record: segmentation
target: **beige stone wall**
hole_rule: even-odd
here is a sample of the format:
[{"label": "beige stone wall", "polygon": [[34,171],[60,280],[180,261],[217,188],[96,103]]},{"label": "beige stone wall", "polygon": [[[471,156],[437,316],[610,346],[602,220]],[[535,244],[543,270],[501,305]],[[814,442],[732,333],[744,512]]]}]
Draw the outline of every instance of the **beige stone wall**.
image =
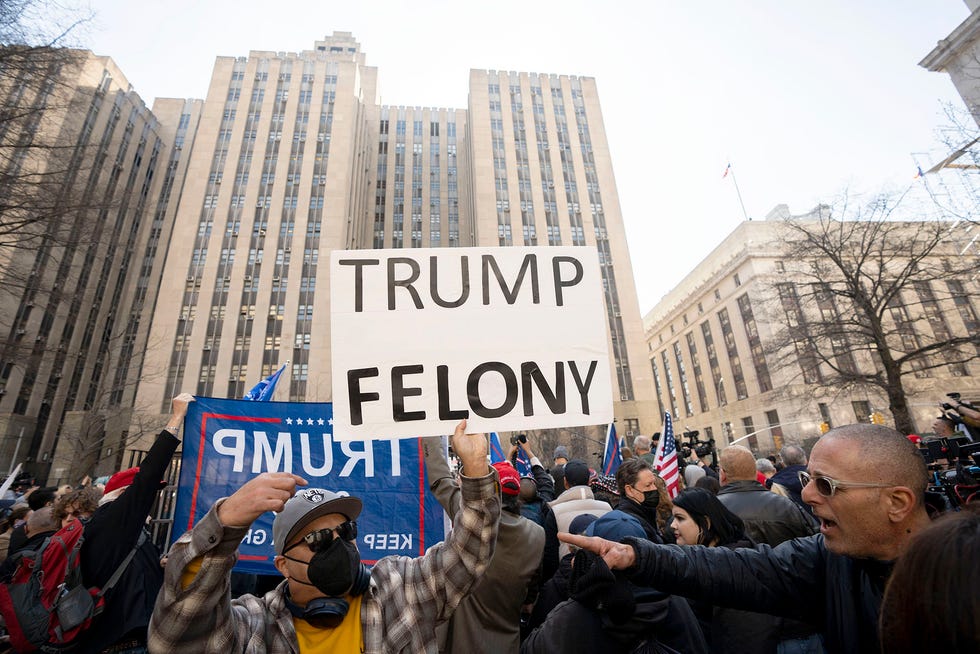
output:
[{"label": "beige stone wall", "polygon": [[[834,426],[869,420],[867,415],[857,413],[852,402],[864,402],[885,415],[886,423],[892,422],[885,395],[873,392],[838,393],[831,389],[816,393],[802,382],[798,370],[769,368],[773,390],[762,391],[752,358],[746,329],[739,310],[738,298],[747,292],[762,344],[766,345],[779,325],[766,322],[780,313],[765,310],[773,302],[775,282],[792,281],[792,262],[785,259],[779,237],[780,222],[743,222],[644,317],[650,360],[657,365],[661,386],[661,400],[674,417],[675,431],[700,430],[702,439],[710,427],[719,446],[746,435],[742,419],[750,418],[756,433],[755,442],[739,441],[766,455],[778,449],[766,413],[776,411],[785,443],[800,443],[819,436],[823,418],[819,404],[824,404]],[[927,378],[908,375],[904,379],[915,423],[920,431],[928,432],[946,392],[959,391],[967,398],[980,399],[980,363],[971,363],[968,377],[954,377],[945,366],[934,369]],[[724,308],[728,313],[747,388],[744,398],[736,398],[734,378],[717,315]],[[707,407],[702,410],[694,377],[694,364],[687,343],[687,334],[693,334],[704,381]],[[710,325],[720,368],[720,376],[712,376],[700,325],[707,320]],[[951,301],[940,304],[952,333],[966,333],[965,323]],[[673,344],[679,342],[693,410],[685,406]],[[671,409],[662,353],[667,352],[677,400],[677,413]],[[723,423],[732,422],[732,436],[723,439]],[[968,290],[979,291],[974,280],[964,279]],[[869,370],[870,358],[858,359],[858,366]],[[719,404],[719,389],[727,395],[727,403]],[[929,326],[923,322],[915,326],[927,334]],[[956,255],[952,248],[942,255]]]}]

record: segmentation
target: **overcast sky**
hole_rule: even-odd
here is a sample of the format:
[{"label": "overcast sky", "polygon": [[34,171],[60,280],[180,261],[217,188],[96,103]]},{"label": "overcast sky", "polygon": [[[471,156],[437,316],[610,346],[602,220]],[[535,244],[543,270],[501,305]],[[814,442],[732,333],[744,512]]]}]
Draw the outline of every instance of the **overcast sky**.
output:
[{"label": "overcast sky", "polygon": [[246,56],[250,50],[302,51],[333,31],[352,31],[371,65],[377,66],[383,103],[465,108],[469,68],[585,75],[596,77],[643,315],[744,219],[731,177],[721,179],[727,163],[731,161],[748,217],[761,220],[777,204],[784,203],[800,214],[848,189],[866,192],[909,186],[916,171],[915,152],[924,168],[940,158],[936,129],[945,123],[944,102],[963,106],[947,75],[925,71],[916,64],[970,14],[962,0],[702,0],[586,1],[503,0],[487,3],[430,0],[373,2],[214,0],[90,0],[97,21],[84,33],[85,44],[98,54],[111,56],[149,106],[156,97],[204,97],[215,56]]}]

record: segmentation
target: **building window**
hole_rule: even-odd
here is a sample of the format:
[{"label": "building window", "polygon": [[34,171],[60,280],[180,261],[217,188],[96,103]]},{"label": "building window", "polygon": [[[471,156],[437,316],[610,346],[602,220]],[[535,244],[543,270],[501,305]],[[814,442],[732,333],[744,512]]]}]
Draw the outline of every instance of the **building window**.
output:
[{"label": "building window", "polygon": [[871,410],[870,403],[867,401],[851,401],[852,407],[854,413],[856,422],[861,423],[865,423],[870,422]]},{"label": "building window", "polygon": [[765,413],[771,436],[773,440],[774,447],[776,451],[780,450],[783,446],[784,442],[784,436],[782,428],[779,421],[778,410],[772,410]]},{"label": "building window", "polygon": [[748,436],[747,441],[747,445],[754,453],[758,451],[758,438],[755,432],[754,424],[751,416],[742,418],[742,425],[745,432],[744,436]]}]

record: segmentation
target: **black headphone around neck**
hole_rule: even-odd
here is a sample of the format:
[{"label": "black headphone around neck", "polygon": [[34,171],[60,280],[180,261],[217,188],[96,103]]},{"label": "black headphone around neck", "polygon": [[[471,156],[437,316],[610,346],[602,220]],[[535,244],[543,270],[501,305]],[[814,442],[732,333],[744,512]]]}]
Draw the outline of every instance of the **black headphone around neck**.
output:
[{"label": "black headphone around neck", "polygon": [[[333,628],[339,626],[348,613],[350,606],[346,599],[339,597],[328,597],[316,598],[308,602],[305,608],[299,606],[291,599],[288,586],[284,590],[284,598],[286,605],[293,617],[299,618],[321,628]],[[366,592],[370,585],[370,570],[364,563],[359,563],[356,577],[349,593],[352,596],[359,596]]]}]

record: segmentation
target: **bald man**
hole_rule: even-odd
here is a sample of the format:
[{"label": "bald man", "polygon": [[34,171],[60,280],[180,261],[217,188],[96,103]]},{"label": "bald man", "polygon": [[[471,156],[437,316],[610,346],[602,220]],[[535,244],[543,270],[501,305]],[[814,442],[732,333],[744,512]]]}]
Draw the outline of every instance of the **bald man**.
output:
[{"label": "bald man", "polygon": [[771,491],[756,480],[757,471],[755,458],[749,449],[740,445],[732,445],[721,450],[719,475],[722,486],[717,498],[731,511],[743,519],[747,533],[756,543],[775,546],[789,539],[815,534],[816,522],[806,514],[792,501]]},{"label": "bald man", "polygon": [[633,583],[719,605],[807,620],[823,632],[827,652],[880,652],[877,624],[883,589],[895,559],[904,551],[912,537],[929,524],[924,495],[928,480],[925,462],[908,438],[889,427],[858,423],[828,431],[813,448],[807,471],[802,473],[803,496],[820,522],[820,533],[810,537],[793,539],[773,548],[764,545],[754,549],[709,548],[701,546],[658,545],[632,538],[620,544],[598,538],[560,534],[561,540],[602,555],[610,569],[626,570]]}]

